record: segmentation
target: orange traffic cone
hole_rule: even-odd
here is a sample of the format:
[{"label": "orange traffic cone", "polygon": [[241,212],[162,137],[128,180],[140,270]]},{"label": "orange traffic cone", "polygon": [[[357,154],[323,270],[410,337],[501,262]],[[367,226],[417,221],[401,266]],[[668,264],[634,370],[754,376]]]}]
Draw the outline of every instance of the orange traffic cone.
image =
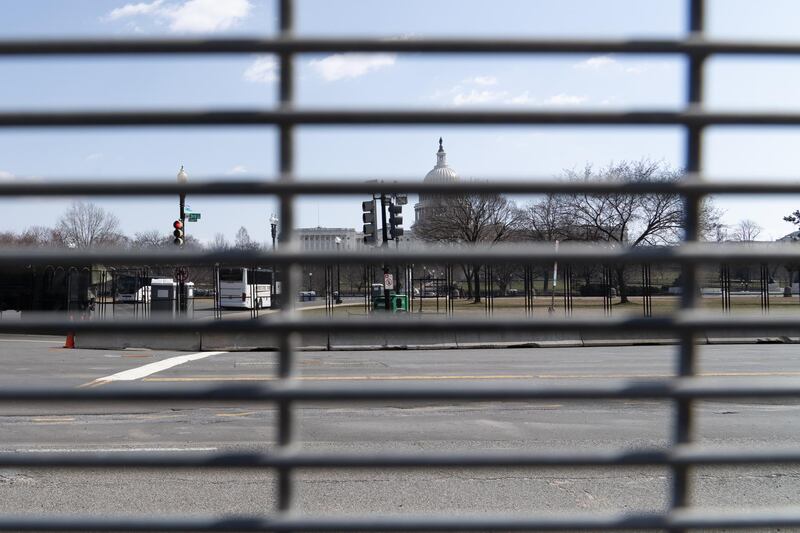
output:
[{"label": "orange traffic cone", "polygon": [[64,348],[74,349],[75,347],[74,338],[74,334],[73,332],[69,332],[66,339],[65,343]]}]

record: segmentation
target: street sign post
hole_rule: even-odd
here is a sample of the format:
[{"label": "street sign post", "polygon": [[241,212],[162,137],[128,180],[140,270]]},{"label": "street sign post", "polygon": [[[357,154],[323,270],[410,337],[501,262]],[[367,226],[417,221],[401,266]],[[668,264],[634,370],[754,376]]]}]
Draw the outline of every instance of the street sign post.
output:
[{"label": "street sign post", "polygon": [[187,213],[187,222],[196,222],[200,220],[201,218],[201,213],[197,213],[189,212],[191,213]]},{"label": "street sign post", "polygon": [[384,276],[384,286],[385,290],[393,290],[394,288],[394,278],[392,274],[390,273],[385,273]]}]

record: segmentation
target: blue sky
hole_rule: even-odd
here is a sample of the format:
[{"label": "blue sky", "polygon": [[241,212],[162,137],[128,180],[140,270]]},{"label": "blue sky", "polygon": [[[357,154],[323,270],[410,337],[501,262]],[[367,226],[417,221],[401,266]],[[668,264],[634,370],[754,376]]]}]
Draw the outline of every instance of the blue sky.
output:
[{"label": "blue sky", "polygon": [[[676,109],[684,97],[684,62],[679,58],[608,55],[424,57],[413,55],[309,55],[298,57],[298,101],[302,106],[408,106],[428,108]],[[301,128],[298,132],[298,173],[332,179],[421,179],[434,164],[438,137],[443,135],[450,164],[464,177],[558,176],[563,170],[645,157],[681,166],[683,133],[677,128],[522,128],[522,127]],[[88,109],[124,106],[133,108],[270,106],[275,102],[276,72],[273,57],[241,56],[145,58],[0,59],[0,110]],[[312,35],[351,34],[393,37],[425,35],[667,37],[681,36],[685,24],[684,1],[508,0],[405,0],[298,0],[298,33]],[[131,177],[171,181],[182,163],[192,179],[216,176],[246,179],[275,173],[276,140],[273,128],[0,130],[0,180],[83,178],[114,181]],[[258,0],[70,0],[4,1],[0,18],[0,38],[79,36],[210,36],[271,34],[275,25],[274,2]],[[800,60],[713,59],[708,66],[708,107],[715,109],[800,109]],[[707,170],[711,176],[797,178],[800,131],[790,128],[716,128],[707,132]],[[800,21],[800,4],[792,1],[710,1],[709,28],[716,37],[794,38]],[[204,241],[220,231],[230,239],[244,225],[255,239],[267,240],[269,214],[276,209],[271,199],[187,199],[204,217],[188,229]],[[718,198],[728,223],[751,217],[764,227],[763,238],[776,238],[793,230],[780,217],[800,206],[800,197]],[[176,210],[174,199],[102,200],[95,200],[118,215],[127,234],[151,229],[168,230]],[[31,224],[53,224],[71,199],[47,200],[0,201],[0,229],[18,231]],[[360,226],[360,198],[329,200],[310,198],[300,201],[300,226]]]}]

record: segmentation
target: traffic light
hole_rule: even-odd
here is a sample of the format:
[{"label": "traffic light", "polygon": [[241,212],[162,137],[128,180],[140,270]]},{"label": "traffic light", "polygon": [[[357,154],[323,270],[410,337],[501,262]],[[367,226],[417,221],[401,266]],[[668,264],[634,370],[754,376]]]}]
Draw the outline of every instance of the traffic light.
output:
[{"label": "traffic light", "polygon": [[362,206],[363,236],[364,244],[374,244],[376,241],[376,230],[375,201],[373,200],[362,202]]},{"label": "traffic light", "polygon": [[174,244],[179,246],[183,245],[184,241],[184,226],[182,220],[176,220],[173,224],[174,232],[173,230],[174,240]]},{"label": "traffic light", "polygon": [[402,206],[390,204],[389,209],[390,237],[394,239],[403,235],[403,228],[401,227],[403,222],[402,211]]}]

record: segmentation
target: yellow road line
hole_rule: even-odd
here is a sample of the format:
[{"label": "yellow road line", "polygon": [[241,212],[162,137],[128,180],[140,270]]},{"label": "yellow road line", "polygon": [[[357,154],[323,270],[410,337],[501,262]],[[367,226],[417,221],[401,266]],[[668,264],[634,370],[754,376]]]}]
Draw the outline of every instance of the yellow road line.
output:
[{"label": "yellow road line", "polygon": [[167,415],[144,415],[134,416],[133,419],[148,420],[157,420],[166,419],[179,418],[185,415],[175,414],[171,414]]},{"label": "yellow road line", "polygon": [[[466,375],[444,375],[378,376],[365,376],[305,376],[293,378],[299,381],[381,381],[394,380],[398,381],[415,380],[475,380],[498,379],[530,379],[538,376],[532,375],[479,375],[474,376]],[[143,381],[164,382],[193,382],[216,381],[276,381],[280,379],[273,376],[262,376],[252,375],[250,376],[208,376],[186,377],[155,377],[142,379]]]},{"label": "yellow road line", "polygon": [[[505,374],[471,375],[381,375],[370,376],[366,375],[350,376],[304,376],[293,378],[299,381],[386,381],[463,380],[513,380],[536,379],[550,380],[561,379],[646,379],[674,377],[674,374],[662,373],[650,374]],[[154,377],[144,378],[143,381],[160,382],[189,382],[242,381],[277,381],[276,376],[266,375],[243,375],[239,376],[198,376],[176,377]],[[800,371],[786,371],[784,372],[710,372],[696,374],[700,377],[795,377],[800,376]]]},{"label": "yellow road line", "polygon": [[67,422],[75,421],[75,417],[35,417],[31,419],[31,421],[38,424],[55,424]]},{"label": "yellow road line", "polygon": [[101,386],[105,385],[109,383],[109,381],[103,380],[96,380],[98,379],[77,386],[77,388],[92,388]]}]

